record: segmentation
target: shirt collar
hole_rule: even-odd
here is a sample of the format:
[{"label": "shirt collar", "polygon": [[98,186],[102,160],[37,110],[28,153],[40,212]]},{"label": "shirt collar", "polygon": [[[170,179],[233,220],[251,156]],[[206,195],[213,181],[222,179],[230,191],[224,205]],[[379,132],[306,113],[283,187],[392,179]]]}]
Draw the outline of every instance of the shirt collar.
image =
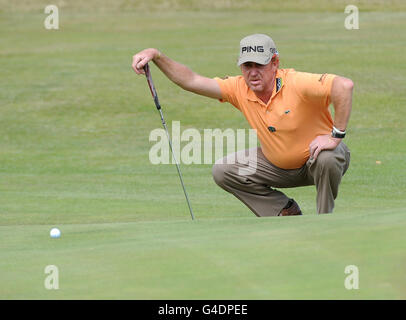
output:
[{"label": "shirt collar", "polygon": [[[278,68],[276,76],[273,90],[272,95],[270,101],[272,101],[272,100],[276,94],[280,92],[284,84],[283,77],[283,72],[279,69]],[[247,84],[247,99],[251,101],[256,101],[262,104],[264,104],[255,94],[249,87]]]}]

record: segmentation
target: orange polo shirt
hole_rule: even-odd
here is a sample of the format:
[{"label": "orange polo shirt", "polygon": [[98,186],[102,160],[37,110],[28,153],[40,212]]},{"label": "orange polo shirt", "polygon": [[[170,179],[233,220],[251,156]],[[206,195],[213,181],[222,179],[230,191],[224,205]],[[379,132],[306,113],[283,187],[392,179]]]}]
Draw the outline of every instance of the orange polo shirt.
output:
[{"label": "orange polo shirt", "polygon": [[309,158],[309,143],[319,135],[330,134],[333,126],[332,116],[329,110],[331,88],[335,74],[317,74],[298,72],[293,69],[278,69],[271,99],[265,105],[248,86],[242,76],[229,77],[225,79],[214,78],[220,85],[222,97],[221,102],[229,102],[241,111],[248,121],[251,127],[257,130],[257,135],[261,145],[262,151],[267,159],[273,164],[282,169],[293,169],[302,167]]}]

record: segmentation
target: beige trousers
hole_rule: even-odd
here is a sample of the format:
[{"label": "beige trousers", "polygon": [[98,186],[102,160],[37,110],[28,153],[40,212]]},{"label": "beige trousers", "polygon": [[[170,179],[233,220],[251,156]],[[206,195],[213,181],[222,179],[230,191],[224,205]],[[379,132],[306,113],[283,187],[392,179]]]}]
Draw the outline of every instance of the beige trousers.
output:
[{"label": "beige trousers", "polygon": [[275,166],[266,159],[260,148],[243,150],[228,156],[216,162],[212,171],[215,182],[222,188],[232,194],[240,200],[259,217],[266,216],[277,216],[281,210],[287,205],[289,199],[284,193],[274,188],[288,188],[312,185],[316,185],[317,195],[317,213],[331,213],[334,208],[334,202],[338,194],[338,190],[342,177],[347,170],[350,162],[350,152],[347,146],[342,142],[333,150],[322,150],[316,160],[310,159],[299,169],[282,169]]}]

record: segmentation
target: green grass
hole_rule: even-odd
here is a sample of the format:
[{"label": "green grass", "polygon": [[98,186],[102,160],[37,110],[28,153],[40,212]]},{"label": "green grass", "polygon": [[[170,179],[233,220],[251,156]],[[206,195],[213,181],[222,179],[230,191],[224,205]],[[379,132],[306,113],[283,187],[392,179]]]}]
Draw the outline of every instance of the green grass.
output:
[{"label": "green grass", "polygon": [[[68,1],[58,1],[52,2],[65,11],[119,12],[126,11],[146,12],[161,11],[203,11],[207,10],[214,11],[259,11],[282,12],[344,12],[344,8],[348,5],[355,5],[362,11],[397,11],[406,9],[406,5],[403,0],[353,0],[349,2],[346,0],[332,0],[328,1],[320,0],[286,0],[282,1],[272,0],[257,0],[253,1],[247,0],[180,0],[157,0],[153,1],[137,0],[118,0],[114,1],[92,0],[83,1],[79,0],[70,0]],[[51,3],[47,0],[22,0],[12,2],[5,0],[0,0],[0,10],[6,12],[43,12],[43,8]]]},{"label": "green grass", "polygon": [[[403,214],[393,211],[371,214],[349,214],[278,219],[231,218],[203,220],[193,222],[177,220],[154,222],[63,225],[63,233],[60,239],[51,240],[47,234],[49,230],[47,226],[13,226],[1,227],[1,252],[9,258],[2,260],[2,267],[8,268],[8,275],[2,280],[1,297],[32,299],[40,298],[66,299],[225,299],[346,299],[405,298],[405,281],[403,271],[405,246],[403,233],[406,226]],[[358,265],[360,272],[360,289],[351,291],[344,289],[344,267],[351,264]],[[60,275],[59,290],[49,291],[44,289],[44,267],[50,264],[58,266]]]},{"label": "green grass", "polygon": [[[43,26],[45,15],[40,0],[37,6],[1,6],[0,17],[0,252],[0,298],[7,299],[311,299],[406,299],[406,280],[403,273],[406,262],[405,210],[406,168],[405,92],[406,74],[403,53],[405,40],[406,12],[402,11],[402,2],[392,2],[382,11],[360,11],[360,30],[347,31],[344,27],[344,8],[337,11],[337,0],[326,13],[311,6],[279,12],[244,11],[240,8],[204,7],[186,7],[189,11],[158,10],[139,13],[135,2],[127,2],[128,10],[119,7],[93,12],[70,6],[60,9],[60,31],[46,31]],[[181,165],[197,220],[191,221],[174,165],[152,165],[149,161],[149,132],[162,126],[143,77],[137,77],[130,68],[132,55],[143,48],[155,47],[207,77],[239,74],[235,64],[239,39],[253,32],[269,33],[277,43],[283,67],[292,67],[301,71],[334,73],[351,78],[355,83],[353,111],[346,141],[352,152],[351,165],[342,183],[334,215],[316,216],[315,191],[313,187],[286,190],[287,194],[297,200],[304,212],[304,217],[258,219],[240,202],[217,187],[211,179],[211,165]],[[244,119],[233,107],[183,91],[170,82],[153,65],[152,72],[168,124],[180,119],[182,129],[191,128],[249,128]],[[44,267],[51,264],[57,265],[60,273],[60,290],[49,291],[44,288]],[[344,267],[351,264],[358,265],[360,272],[360,289],[349,291],[344,288]],[[53,225],[62,230],[62,239],[51,239],[48,232]]]}]

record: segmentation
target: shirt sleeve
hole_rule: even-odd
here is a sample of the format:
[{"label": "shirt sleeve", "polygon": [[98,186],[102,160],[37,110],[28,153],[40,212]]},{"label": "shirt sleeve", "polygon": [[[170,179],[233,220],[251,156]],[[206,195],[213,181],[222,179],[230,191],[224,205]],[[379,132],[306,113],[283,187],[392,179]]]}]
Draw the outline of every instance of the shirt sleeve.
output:
[{"label": "shirt sleeve", "polygon": [[294,82],[295,88],[298,94],[304,99],[308,100],[314,104],[323,106],[328,107],[331,102],[330,98],[331,94],[331,90],[333,81],[336,75],[332,74],[317,74],[301,72],[296,72]]},{"label": "shirt sleeve", "polygon": [[221,78],[215,77],[217,78],[214,78],[218,83],[220,87],[222,98],[218,100],[221,102],[228,102],[234,106],[238,109],[240,109],[237,96],[239,91],[238,78],[239,77],[231,77]]}]

